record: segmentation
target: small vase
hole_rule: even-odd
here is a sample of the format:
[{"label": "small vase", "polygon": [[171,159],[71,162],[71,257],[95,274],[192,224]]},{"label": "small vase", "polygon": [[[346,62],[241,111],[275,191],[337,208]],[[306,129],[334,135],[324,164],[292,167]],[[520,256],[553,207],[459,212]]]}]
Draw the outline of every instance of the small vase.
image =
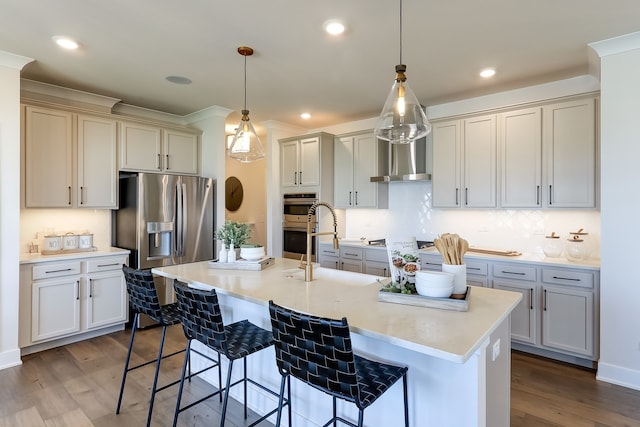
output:
[{"label": "small vase", "polygon": [[452,273],[454,276],[454,285],[452,295],[452,297],[459,296],[460,297],[466,293],[467,287],[466,266],[465,264],[459,265],[442,264],[442,271],[445,272]]},{"label": "small vase", "polygon": [[220,250],[218,258],[218,262],[223,263],[227,263],[228,259],[228,252],[225,246],[223,244]]}]

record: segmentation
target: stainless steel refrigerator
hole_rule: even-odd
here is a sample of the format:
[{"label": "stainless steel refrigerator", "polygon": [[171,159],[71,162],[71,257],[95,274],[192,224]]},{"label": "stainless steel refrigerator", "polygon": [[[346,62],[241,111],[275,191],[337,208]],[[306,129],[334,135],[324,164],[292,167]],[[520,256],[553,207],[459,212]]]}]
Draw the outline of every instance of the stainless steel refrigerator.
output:
[{"label": "stainless steel refrigerator", "polygon": [[[129,266],[144,269],[213,259],[214,251],[214,203],[215,181],[209,178],[188,176],[141,173],[132,174],[122,173],[119,180],[119,209],[113,213],[113,246],[131,250]],[[173,285],[157,277],[156,286],[162,303],[173,302]],[[136,326],[145,327],[152,323],[148,317]]]}]

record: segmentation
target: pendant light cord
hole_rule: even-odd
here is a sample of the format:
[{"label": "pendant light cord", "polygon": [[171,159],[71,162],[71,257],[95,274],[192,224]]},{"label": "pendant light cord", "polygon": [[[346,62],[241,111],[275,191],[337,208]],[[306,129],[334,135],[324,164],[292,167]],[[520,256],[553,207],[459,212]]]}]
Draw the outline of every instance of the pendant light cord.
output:
[{"label": "pendant light cord", "polygon": [[399,3],[399,41],[400,45],[399,54],[400,52],[399,64],[402,64],[402,47],[403,43],[402,38],[402,8],[402,0],[400,0]]}]

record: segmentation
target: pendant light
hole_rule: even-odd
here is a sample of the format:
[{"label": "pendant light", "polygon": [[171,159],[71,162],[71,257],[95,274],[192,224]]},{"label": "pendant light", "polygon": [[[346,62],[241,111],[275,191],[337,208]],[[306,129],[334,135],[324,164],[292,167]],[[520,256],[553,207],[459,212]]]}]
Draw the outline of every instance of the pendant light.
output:
[{"label": "pendant light", "polygon": [[373,133],[377,138],[388,141],[393,144],[407,144],[428,134],[431,130],[431,126],[422,107],[408,84],[405,73],[407,67],[402,62],[402,0],[400,0],[400,62],[395,68],[396,75],[395,80]]},{"label": "pendant light", "polygon": [[254,52],[252,48],[245,46],[240,46],[237,50],[240,55],[244,56],[244,106],[242,111],[242,118],[228,151],[228,156],[245,163],[250,162],[264,158],[265,154],[260,140],[250,120],[246,104],[247,81],[246,76],[246,60],[247,56],[251,56]]}]

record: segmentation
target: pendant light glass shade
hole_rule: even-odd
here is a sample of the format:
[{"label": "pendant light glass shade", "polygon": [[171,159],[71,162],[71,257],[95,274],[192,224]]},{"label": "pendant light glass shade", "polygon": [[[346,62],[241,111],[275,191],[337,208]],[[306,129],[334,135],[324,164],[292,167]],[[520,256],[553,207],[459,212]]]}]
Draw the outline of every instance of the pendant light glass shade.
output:
[{"label": "pendant light glass shade", "polygon": [[407,144],[425,136],[431,131],[431,126],[422,107],[408,84],[405,73],[407,67],[402,62],[402,0],[400,0],[400,26],[400,63],[395,67],[396,75],[395,80],[374,130],[374,134],[377,138],[388,141],[393,144]]},{"label": "pendant light glass shade", "polygon": [[242,110],[243,115],[240,124],[237,129],[236,133],[229,148],[228,156],[236,159],[242,162],[251,162],[265,157],[263,147],[259,138],[250,120],[248,110]]},{"label": "pendant light glass shade", "polygon": [[374,130],[374,134],[379,138],[395,144],[407,144],[428,134],[431,130],[431,126],[422,107],[408,84],[404,73],[406,66],[401,64],[396,66],[396,77],[393,85],[385,103],[377,124]]},{"label": "pendant light glass shade", "polygon": [[265,157],[264,149],[258,136],[249,118],[249,111],[246,107],[246,57],[253,54],[253,49],[245,46],[238,47],[238,53],[244,56],[244,108],[242,111],[242,118],[235,135],[228,150],[228,156],[242,162],[246,163],[261,159]]}]

